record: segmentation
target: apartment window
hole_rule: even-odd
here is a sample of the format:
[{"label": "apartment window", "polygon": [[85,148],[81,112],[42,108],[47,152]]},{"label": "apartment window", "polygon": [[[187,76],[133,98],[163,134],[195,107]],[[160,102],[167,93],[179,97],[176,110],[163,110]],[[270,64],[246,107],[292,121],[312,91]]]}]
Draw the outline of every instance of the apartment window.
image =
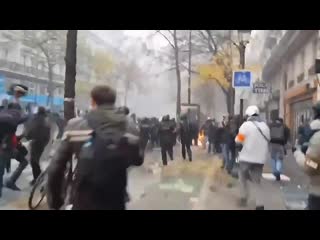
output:
[{"label": "apartment window", "polygon": [[64,73],[64,66],[63,65],[59,65],[60,74],[63,75]]},{"label": "apartment window", "polygon": [[35,95],[36,93],[36,85],[33,83],[31,81],[28,85],[29,89],[28,90],[28,94],[31,95]]},{"label": "apartment window", "polygon": [[305,62],[305,49],[303,49],[300,56],[300,65],[298,69],[299,69],[299,71],[297,77],[297,82],[299,83],[303,81],[304,80],[304,76]]},{"label": "apartment window", "polygon": [[27,62],[26,57],[25,55],[22,56],[23,62],[24,67],[26,67],[26,60]]},{"label": "apartment window", "polygon": [[4,59],[7,59],[8,57],[8,51],[9,53],[8,49],[3,49],[2,54],[2,56],[0,56]]},{"label": "apartment window", "polygon": [[285,73],[284,76],[284,87],[286,91],[288,87],[288,82],[287,73]]},{"label": "apartment window", "polygon": [[314,39],[313,44],[313,50],[312,50],[313,52],[312,57],[313,55],[313,64],[316,63],[314,62],[316,58],[317,60],[317,50],[318,52],[317,45],[317,39],[318,38]]},{"label": "apartment window", "polygon": [[47,94],[47,90],[46,85],[40,85],[39,90],[39,95],[46,95]]},{"label": "apartment window", "polygon": [[304,73],[305,65],[305,49],[303,49],[301,53],[301,69],[300,73]]}]

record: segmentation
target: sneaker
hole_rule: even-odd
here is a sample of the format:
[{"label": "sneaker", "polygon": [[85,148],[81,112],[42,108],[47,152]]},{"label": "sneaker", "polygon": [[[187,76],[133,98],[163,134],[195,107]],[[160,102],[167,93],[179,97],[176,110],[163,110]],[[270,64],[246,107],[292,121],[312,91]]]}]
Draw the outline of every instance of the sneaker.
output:
[{"label": "sneaker", "polygon": [[281,175],[280,174],[276,174],[276,181],[281,181]]},{"label": "sneaker", "polygon": [[239,207],[246,207],[247,205],[247,200],[244,198],[240,198],[238,202]]},{"label": "sneaker", "polygon": [[264,206],[258,206],[257,205],[256,210],[264,210]]},{"label": "sneaker", "polygon": [[5,186],[10,189],[14,191],[21,191],[21,189],[20,188],[15,185],[17,184],[10,183],[6,183]]}]

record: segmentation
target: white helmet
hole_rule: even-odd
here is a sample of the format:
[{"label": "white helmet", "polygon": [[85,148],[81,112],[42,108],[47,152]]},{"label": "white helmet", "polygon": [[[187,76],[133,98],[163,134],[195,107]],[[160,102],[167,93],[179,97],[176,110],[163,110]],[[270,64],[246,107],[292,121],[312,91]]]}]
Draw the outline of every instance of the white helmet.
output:
[{"label": "white helmet", "polygon": [[245,114],[249,117],[250,117],[256,114],[257,115],[259,115],[259,108],[257,106],[253,105],[249,106],[246,110]]}]

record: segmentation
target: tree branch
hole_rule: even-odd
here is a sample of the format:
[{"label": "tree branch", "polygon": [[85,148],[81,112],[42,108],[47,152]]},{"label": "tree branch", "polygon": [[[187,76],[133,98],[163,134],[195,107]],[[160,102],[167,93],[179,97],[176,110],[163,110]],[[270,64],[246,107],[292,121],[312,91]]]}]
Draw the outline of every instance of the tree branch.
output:
[{"label": "tree branch", "polygon": [[203,30],[199,30],[201,37],[207,42],[209,50],[209,52],[214,53],[214,49],[211,44],[210,39],[206,36],[205,35],[202,31]]},{"label": "tree branch", "polygon": [[217,48],[217,44],[214,39],[210,31],[211,30],[204,30],[207,32],[208,36],[208,38],[212,43],[214,47],[214,52],[213,50],[214,56],[216,54],[218,49]]},{"label": "tree branch", "polygon": [[[166,36],[159,30],[157,30],[156,33],[158,33],[162,35],[167,41],[171,46],[174,50],[175,48],[175,47],[173,43],[166,37],[168,36]],[[171,33],[172,34],[170,31],[170,30],[168,30],[170,34]]]},{"label": "tree branch", "polygon": [[180,66],[181,66],[185,69],[189,71],[190,70],[190,72],[194,74],[198,74],[199,76],[200,73],[194,70],[190,69],[189,69],[190,68],[186,66],[181,63],[180,62]]}]

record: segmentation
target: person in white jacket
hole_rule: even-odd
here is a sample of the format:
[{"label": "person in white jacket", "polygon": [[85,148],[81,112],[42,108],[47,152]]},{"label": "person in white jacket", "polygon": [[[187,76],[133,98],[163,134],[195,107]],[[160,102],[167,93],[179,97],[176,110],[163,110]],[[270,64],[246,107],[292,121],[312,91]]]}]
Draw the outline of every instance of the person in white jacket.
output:
[{"label": "person in white jacket", "polygon": [[239,205],[243,207],[247,205],[247,203],[249,196],[249,191],[248,180],[250,179],[252,183],[252,189],[256,203],[256,210],[264,210],[263,200],[261,196],[261,186],[260,184],[264,165],[268,158],[269,153],[270,130],[268,125],[259,118],[259,110],[257,106],[249,106],[246,111],[247,121],[242,124],[237,135],[235,140],[237,144],[242,144],[242,149],[239,155],[239,169],[240,191],[241,199],[240,197]]}]

